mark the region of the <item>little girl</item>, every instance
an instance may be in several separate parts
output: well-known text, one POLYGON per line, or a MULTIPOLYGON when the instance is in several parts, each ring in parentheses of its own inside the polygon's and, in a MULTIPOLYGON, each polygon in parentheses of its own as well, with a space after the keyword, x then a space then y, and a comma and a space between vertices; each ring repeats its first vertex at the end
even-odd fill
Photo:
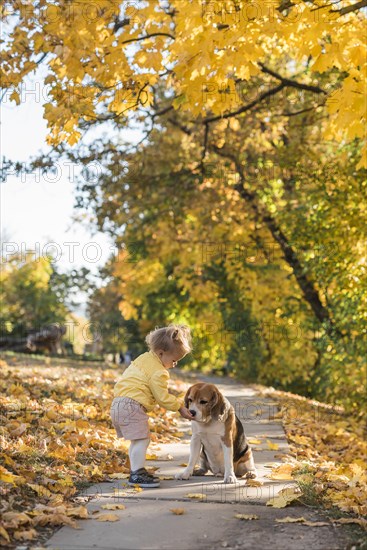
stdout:
POLYGON ((150 332, 145 339, 149 350, 136 358, 124 372, 114 387, 114 398, 112 402, 110 411, 112 422, 117 433, 117 437, 123 437, 131 442, 129 448, 130 470, 129 485, 138 485, 145 488, 159 487, 159 478, 148 473, 144 466, 145 462, 146 451, 150 442, 150 433, 147 412, 152 411, 156 403, 165 408, 172 411, 179 411, 182 417, 192 420, 194 418, 181 401, 168 392, 169 369, 174 368, 179 361, 192 350, 190 328, 185 325, 169 325, 168 327, 158 328, 150 332))

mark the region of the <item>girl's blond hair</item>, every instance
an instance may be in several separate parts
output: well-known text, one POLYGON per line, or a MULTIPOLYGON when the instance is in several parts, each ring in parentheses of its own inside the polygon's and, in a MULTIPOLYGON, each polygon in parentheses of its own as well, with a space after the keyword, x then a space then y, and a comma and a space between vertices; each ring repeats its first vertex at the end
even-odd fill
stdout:
POLYGON ((160 349, 164 351, 171 351, 179 349, 186 354, 192 350, 190 329, 187 325, 171 324, 169 326, 161 328, 157 327, 146 336, 145 340, 150 350, 155 351, 160 349))

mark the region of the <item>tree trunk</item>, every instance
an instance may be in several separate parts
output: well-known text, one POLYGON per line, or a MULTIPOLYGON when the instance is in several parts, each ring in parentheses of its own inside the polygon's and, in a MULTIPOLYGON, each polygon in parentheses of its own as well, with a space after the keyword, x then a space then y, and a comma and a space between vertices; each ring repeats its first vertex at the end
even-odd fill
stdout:
POLYGON ((212 148, 218 155, 228 159, 234 163, 239 176, 239 182, 235 187, 240 196, 250 205, 256 216, 267 227, 274 239, 279 245, 283 253, 284 259, 292 268, 295 277, 306 301, 310 306, 315 316, 320 323, 324 323, 325 329, 330 336, 336 335, 342 339, 342 334, 335 326, 329 310, 322 303, 317 289, 313 281, 306 275, 296 252, 279 226, 277 222, 272 216, 259 202, 258 198, 255 194, 244 187, 245 180, 241 164, 234 154, 226 152, 214 145, 212 148))

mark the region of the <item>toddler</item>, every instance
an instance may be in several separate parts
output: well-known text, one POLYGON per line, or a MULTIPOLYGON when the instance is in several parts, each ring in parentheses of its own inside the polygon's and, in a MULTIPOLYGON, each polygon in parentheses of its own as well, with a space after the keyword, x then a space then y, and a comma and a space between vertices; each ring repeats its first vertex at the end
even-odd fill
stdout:
POLYGON ((192 350, 190 328, 185 325, 171 325, 161 328, 157 328, 149 333, 145 340, 148 346, 149 350, 136 358, 126 369, 114 387, 114 398, 112 402, 110 412, 112 421, 118 437, 123 437, 130 441, 129 453, 130 467, 129 485, 138 485, 145 488, 159 487, 159 478, 150 474, 145 468, 145 461, 146 451, 150 442, 150 433, 147 412, 152 411, 157 402, 160 406, 172 411, 179 411, 182 417, 192 420, 194 418, 181 401, 168 392, 169 369, 174 368, 179 361, 192 350))

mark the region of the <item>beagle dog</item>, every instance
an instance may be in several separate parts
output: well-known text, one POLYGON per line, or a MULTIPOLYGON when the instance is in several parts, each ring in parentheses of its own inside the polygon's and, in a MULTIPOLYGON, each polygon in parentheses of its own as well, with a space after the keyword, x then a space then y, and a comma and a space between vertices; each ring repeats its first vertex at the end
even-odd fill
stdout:
POLYGON ((205 475, 209 469, 215 476, 224 476, 224 483, 234 483, 238 480, 236 476, 241 477, 246 474, 246 478, 255 478, 257 474, 251 449, 247 442, 241 421, 236 415, 233 407, 225 396, 224 397, 215 385, 201 382, 195 384, 188 389, 184 399, 185 405, 196 418, 192 422, 192 436, 190 446, 190 456, 188 465, 182 472, 175 475, 176 479, 188 479, 193 475, 205 475), (199 469, 194 469, 200 456, 199 469))

